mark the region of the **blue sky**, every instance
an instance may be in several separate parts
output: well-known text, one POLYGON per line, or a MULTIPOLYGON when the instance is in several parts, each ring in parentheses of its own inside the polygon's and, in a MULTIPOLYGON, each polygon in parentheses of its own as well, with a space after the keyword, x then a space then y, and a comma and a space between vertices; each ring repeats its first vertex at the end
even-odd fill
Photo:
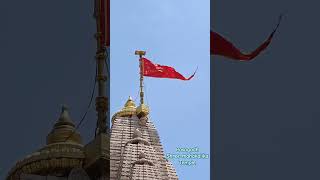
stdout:
MULTIPOLYGON (((170 0, 154 1, 146 0, 132 1, 128 0, 126 1, 111 1, 111 89, 111 114, 113 114, 123 107, 129 95, 136 99, 136 104, 138 104, 139 74, 138 57, 134 55, 134 50, 143 50, 147 51, 146 57, 156 63, 173 67, 179 72, 186 76, 190 76, 198 66, 198 71, 193 79, 189 81, 184 81, 168 79, 145 78, 146 92, 146 101, 150 108, 150 115, 153 122, 158 130, 164 149, 165 153, 176 153, 176 147, 198 147, 200 152, 210 154, 210 76, 209 33, 210 26, 209 13, 209 0, 203 1, 179 0, 170 0)), ((210 164, 209 160, 197 160, 196 166, 188 166, 180 165, 177 159, 172 161, 180 179, 185 180, 204 179, 210 179, 210 164)))

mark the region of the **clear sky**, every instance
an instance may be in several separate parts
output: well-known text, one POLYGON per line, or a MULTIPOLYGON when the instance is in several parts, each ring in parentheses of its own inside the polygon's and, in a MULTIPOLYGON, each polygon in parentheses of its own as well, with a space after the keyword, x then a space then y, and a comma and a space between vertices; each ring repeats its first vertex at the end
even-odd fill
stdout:
MULTIPOLYGON (((164 149, 165 153, 176 153, 176 147, 199 147, 199 153, 210 154, 210 76, 209 35, 209 0, 202 1, 182 0, 169 0, 155 1, 145 0, 135 1, 128 0, 124 1, 111 1, 111 111, 111 115, 122 108, 130 94, 138 105, 139 101, 138 95, 139 83, 139 70, 138 57, 134 55, 134 50, 143 50, 147 51, 146 57, 156 63, 174 67, 181 73, 186 76, 190 76, 198 66, 198 71, 193 79, 189 81, 184 81, 168 79, 145 78, 147 102, 151 110, 151 118, 159 133, 164 149)), ((180 180, 191 180, 198 179, 205 180, 210 179, 210 166, 209 159, 205 160, 197 160, 195 166, 180 165, 177 159, 172 161, 180 180)))

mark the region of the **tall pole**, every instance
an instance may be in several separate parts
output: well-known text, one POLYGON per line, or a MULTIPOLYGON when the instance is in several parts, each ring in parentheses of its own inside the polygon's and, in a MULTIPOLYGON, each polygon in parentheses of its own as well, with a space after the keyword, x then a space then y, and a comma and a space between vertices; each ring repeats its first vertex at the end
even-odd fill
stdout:
POLYGON ((110 46, 109 45, 109 11, 109 0, 95 0, 95 15, 97 31, 95 35, 97 42, 97 49, 95 59, 96 57, 97 69, 97 73, 96 78, 98 86, 98 95, 95 100, 96 100, 96 109, 98 118, 97 121, 97 127, 96 134, 106 133, 109 128, 109 122, 107 114, 109 103, 108 98, 106 94, 107 90, 106 81, 107 83, 106 68, 107 59, 106 49, 106 45, 110 46))
POLYGON ((144 78, 143 74, 144 70, 144 67, 142 59, 143 57, 146 53, 145 51, 141 51, 137 50, 136 52, 135 50, 135 55, 139 55, 139 59, 140 75, 140 103, 141 105, 144 104, 144 97, 143 82, 144 78))

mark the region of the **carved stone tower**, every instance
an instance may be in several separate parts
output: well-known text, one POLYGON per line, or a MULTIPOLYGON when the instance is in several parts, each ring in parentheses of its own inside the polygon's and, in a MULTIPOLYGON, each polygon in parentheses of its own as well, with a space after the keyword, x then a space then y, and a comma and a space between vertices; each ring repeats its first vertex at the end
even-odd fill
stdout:
POLYGON ((144 179, 161 180, 177 180, 178 178, 172 165, 165 157, 158 133, 154 125, 148 117, 148 108, 144 108, 142 109, 144 116, 139 118, 136 114, 141 114, 141 108, 137 108, 130 96, 124 107, 112 117, 112 121, 110 145, 110 180, 140 180, 144 179))

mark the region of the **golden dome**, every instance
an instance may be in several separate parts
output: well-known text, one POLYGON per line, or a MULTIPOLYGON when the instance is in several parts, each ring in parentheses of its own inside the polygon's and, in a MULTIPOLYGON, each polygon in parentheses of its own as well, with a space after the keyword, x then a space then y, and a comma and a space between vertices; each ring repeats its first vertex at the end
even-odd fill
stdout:
POLYGON ((145 117, 147 117, 149 113, 149 107, 147 105, 143 104, 142 104, 136 108, 136 113, 139 119, 145 117))
POLYGON ((130 108, 136 108, 136 106, 134 102, 135 101, 133 101, 131 96, 130 95, 127 101, 124 106, 124 110, 126 107, 127 109, 130 108))
POLYGON ((130 117, 134 115, 136 115, 136 106, 134 102, 131 97, 130 95, 129 97, 123 108, 118 112, 114 114, 112 118, 112 123, 116 117, 130 117))

